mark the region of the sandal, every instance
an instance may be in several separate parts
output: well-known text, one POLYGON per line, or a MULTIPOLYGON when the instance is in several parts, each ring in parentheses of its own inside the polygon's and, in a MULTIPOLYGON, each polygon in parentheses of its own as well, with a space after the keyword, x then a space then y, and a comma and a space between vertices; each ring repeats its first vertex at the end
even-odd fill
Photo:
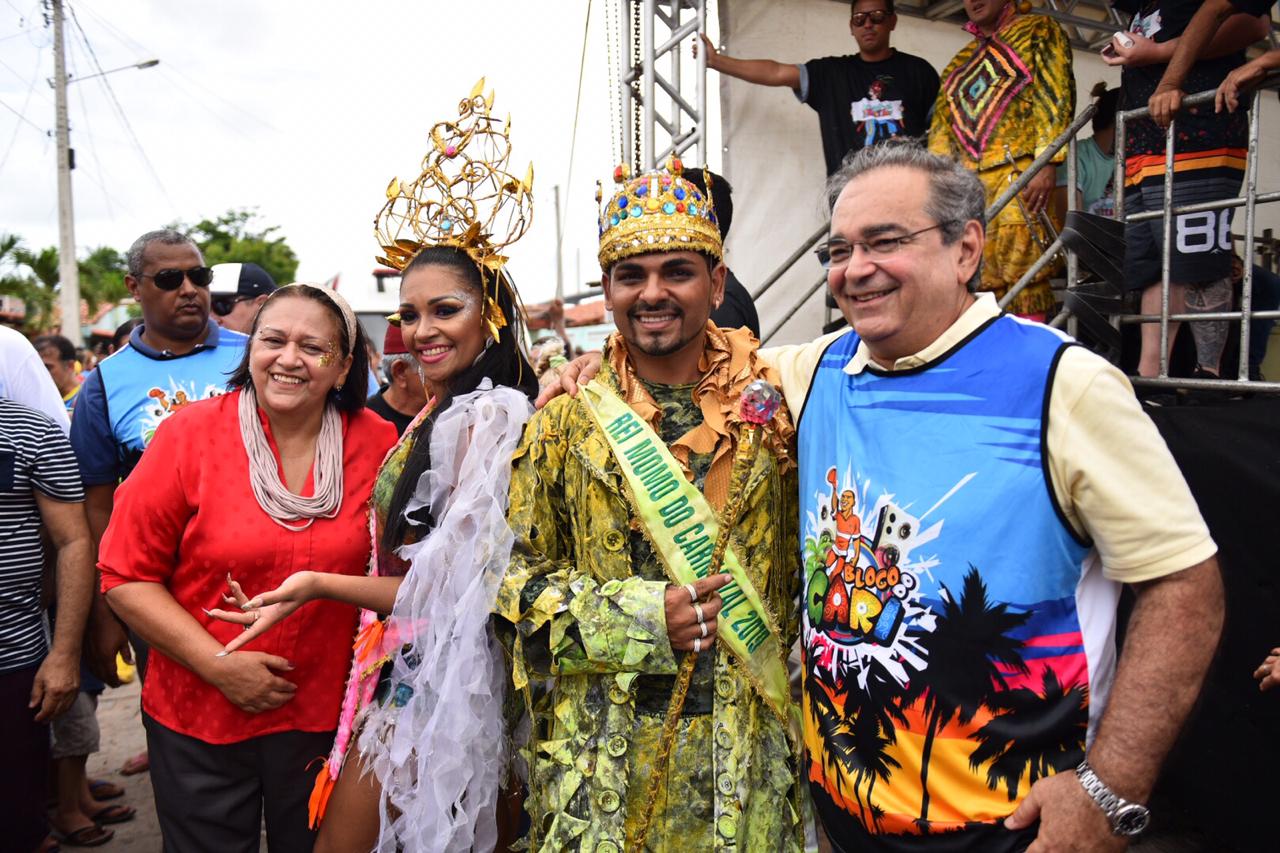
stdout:
POLYGON ((101 802, 120 798, 124 796, 125 790, 120 786, 106 780, 89 780, 88 784, 91 797, 95 800, 101 802))
POLYGON ((55 829, 52 834, 59 843, 68 847, 96 847, 108 843, 114 836, 114 832, 103 828, 95 824, 91 824, 69 833, 64 833, 55 829))
POLYGON ((113 804, 105 807, 89 815, 89 818, 97 824, 103 825, 124 823, 133 820, 136 816, 136 809, 132 806, 113 804))

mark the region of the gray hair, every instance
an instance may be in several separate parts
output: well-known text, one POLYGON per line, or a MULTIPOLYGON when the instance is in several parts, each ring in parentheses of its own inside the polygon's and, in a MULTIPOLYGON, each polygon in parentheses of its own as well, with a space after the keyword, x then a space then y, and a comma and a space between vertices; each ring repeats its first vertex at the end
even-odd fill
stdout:
POLYGON ((135 278, 141 277, 143 271, 145 250, 153 243, 159 243, 163 245, 191 245, 199 251, 197 244, 190 237, 170 228, 148 231, 136 239, 130 247, 127 253, 127 269, 129 274, 135 278))
MULTIPOLYGON (((929 179, 929 194, 923 205, 924 213, 940 225, 939 230, 944 244, 951 245, 962 237, 967 221, 977 221, 986 230, 986 192, 977 175, 953 159, 934 154, 914 139, 896 138, 861 150, 846 158, 840 169, 827 180, 826 195, 828 210, 832 209, 842 191, 854 179, 877 169, 889 167, 909 168, 926 174, 929 179)), ((981 262, 966 286, 970 292, 975 292, 981 280, 981 262)))
POLYGON ((383 356, 380 363, 382 373, 386 381, 390 383, 392 379, 392 366, 400 361, 412 365, 416 360, 412 353, 398 353, 383 356))

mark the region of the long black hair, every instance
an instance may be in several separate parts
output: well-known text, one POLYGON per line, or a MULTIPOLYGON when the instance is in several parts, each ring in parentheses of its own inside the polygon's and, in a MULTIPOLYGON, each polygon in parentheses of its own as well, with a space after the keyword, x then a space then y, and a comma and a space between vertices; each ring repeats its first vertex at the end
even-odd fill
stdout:
MULTIPOLYGON (((434 424, 455 398, 474 391, 486 377, 496 386, 503 385, 521 391, 532 400, 536 398, 539 388, 535 374, 520 347, 520 336, 523 325, 512 295, 513 288, 502 286, 496 288, 498 305, 508 323, 500 330, 498 340, 487 347, 473 364, 452 378, 432 411, 413 432, 411 448, 390 500, 381 545, 385 549, 393 550, 404 544, 411 527, 423 535, 434 526, 434 519, 427 507, 407 519, 404 510, 415 491, 422 474, 430 468, 430 440, 434 424)), ((432 266, 446 268, 483 297, 487 286, 478 267, 463 250, 446 246, 436 246, 422 249, 402 272, 402 282, 416 269, 432 266)), ((487 290, 494 291, 493 282, 490 278, 487 290)))
POLYGON ((338 324, 340 349, 351 354, 352 362, 344 384, 330 393, 337 410, 348 414, 357 412, 365 407, 368 394, 369 361, 365 334, 359 322, 355 322, 355 340, 349 342, 345 319, 339 307, 315 285, 301 283, 275 290, 255 315, 241 361, 228 380, 228 387, 242 388, 251 383, 250 349, 266 306, 281 298, 306 298, 323 305, 338 324))

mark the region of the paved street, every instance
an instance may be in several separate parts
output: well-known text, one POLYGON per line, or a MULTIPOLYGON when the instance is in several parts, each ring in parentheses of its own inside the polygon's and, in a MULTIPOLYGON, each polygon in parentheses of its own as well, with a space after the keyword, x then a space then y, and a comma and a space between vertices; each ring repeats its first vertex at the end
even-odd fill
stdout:
POLYGON ((105 691, 100 699, 98 718, 102 734, 100 752, 89 757, 88 772, 90 778, 108 780, 124 787, 127 792, 122 802, 136 808, 139 814, 133 821, 112 826, 116 836, 102 850, 111 850, 148 852, 161 850, 161 838, 154 811, 151 779, 148 773, 131 776, 120 776, 119 769, 129 757, 137 754, 145 748, 145 737, 140 715, 139 684, 136 680, 131 684, 105 691))

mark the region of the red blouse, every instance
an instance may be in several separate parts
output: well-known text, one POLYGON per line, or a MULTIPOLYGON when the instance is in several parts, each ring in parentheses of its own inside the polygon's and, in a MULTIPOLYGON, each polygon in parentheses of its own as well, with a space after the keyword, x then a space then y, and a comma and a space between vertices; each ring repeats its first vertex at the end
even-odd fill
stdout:
MULTIPOLYGON (((369 558, 368 505, 374 477, 385 454, 398 440, 394 426, 367 410, 343 418, 344 495, 337 517, 317 520, 304 531, 291 532, 278 525, 261 509, 251 491, 247 457, 238 426, 239 391, 187 406, 163 422, 136 468, 117 491, 111 521, 102 541, 99 556, 103 592, 132 581, 163 583, 177 601, 221 643, 229 642, 242 628, 206 617, 201 608, 220 607, 228 571, 250 596, 276 587, 297 570, 310 570, 352 575, 366 574, 369 558)), ((238 709, 216 688, 157 650, 152 651, 142 694, 143 709, 165 727, 210 743, 231 743, 266 734, 290 730, 321 732, 336 728, 357 620, 356 608, 331 601, 312 601, 244 648, 285 657, 295 668, 279 675, 299 685, 295 697, 280 708, 253 715, 238 709)), ((264 416, 269 443, 279 462, 279 453, 264 416)), ((302 494, 314 493, 311 474, 302 494)))

